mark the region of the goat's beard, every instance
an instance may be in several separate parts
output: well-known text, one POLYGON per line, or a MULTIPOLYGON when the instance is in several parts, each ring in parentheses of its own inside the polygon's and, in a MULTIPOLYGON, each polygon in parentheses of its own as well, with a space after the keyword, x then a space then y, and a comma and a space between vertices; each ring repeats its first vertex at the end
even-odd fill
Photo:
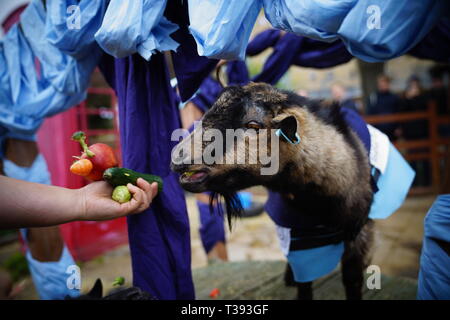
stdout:
POLYGON ((230 231, 232 230, 233 221, 242 216, 243 209, 242 204, 237 194, 237 192, 233 191, 228 191, 226 192, 211 192, 209 202, 210 211, 213 212, 213 206, 217 204, 219 213, 223 216, 224 212, 223 213, 222 199, 225 206, 228 224, 230 231))

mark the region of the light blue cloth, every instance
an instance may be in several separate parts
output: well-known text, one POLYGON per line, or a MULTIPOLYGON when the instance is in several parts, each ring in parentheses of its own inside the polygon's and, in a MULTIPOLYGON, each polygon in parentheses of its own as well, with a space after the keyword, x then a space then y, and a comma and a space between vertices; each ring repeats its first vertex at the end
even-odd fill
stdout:
POLYGON ((188 2, 189 8, 190 26, 190 30, 196 42, 199 55, 211 58, 234 60, 238 59, 245 60, 245 52, 251 32, 263 3, 259 0, 191 0, 188 2))
POLYGON ((400 0, 268 0, 263 0, 266 17, 274 27, 319 40, 332 41, 340 37, 351 54, 363 60, 371 62, 388 60, 400 56, 413 48, 450 9, 450 2, 446 0, 424 0, 418 1, 400 0))
POLYGON ((77 59, 81 59, 92 54, 93 49, 98 51, 98 45, 95 40, 94 35, 100 27, 105 13, 108 1, 100 0, 46 0, 47 16, 45 29, 46 33, 46 40, 57 48, 63 53, 77 59), (69 17, 67 12, 69 7, 78 5, 79 11, 73 11, 71 18, 69 17))
POLYGON ((6 176, 16 179, 31 182, 50 185, 51 183, 51 177, 45 159, 42 154, 38 154, 32 165, 29 167, 22 167, 17 165, 11 161, 7 159, 3 159, 3 169, 6 176))
POLYGON ((287 258, 293 272, 295 281, 300 283, 312 281, 329 273, 335 269, 341 258, 344 251, 344 243, 341 242, 337 244, 328 245, 316 248, 303 250, 289 251, 287 258))
POLYGON ((395 212, 402 205, 406 198, 415 176, 415 172, 394 146, 390 142, 388 160, 385 172, 378 178, 377 186, 379 190, 375 193, 369 216, 372 219, 385 219, 395 212))
POLYGON ((333 41, 337 39, 337 33, 345 17, 358 0, 323 0, 319 1, 309 0, 264 0, 264 11, 267 18, 273 27, 291 32, 318 40, 333 41))
POLYGON ((67 286, 67 281, 70 275, 66 272, 69 266, 74 266, 76 264, 66 246, 64 246, 60 260, 56 262, 41 262, 34 259, 28 249, 26 253, 27 262, 33 279, 33 281, 41 300, 62 300, 68 296, 73 297, 78 297, 80 294, 80 290, 75 288, 71 289, 67 286))
MULTIPOLYGON (((93 38, 93 34, 91 31, 91 37, 85 37, 80 39, 80 32, 89 36, 89 25, 80 25, 78 31, 78 26, 74 26, 74 29, 68 29, 68 24, 59 20, 65 20, 67 23, 67 15, 55 10, 55 6, 61 5, 60 0, 53 0, 49 2, 48 12, 47 13, 41 1, 32 1, 21 15, 20 24, 27 40, 35 57, 39 59, 41 65, 42 77, 46 79, 58 91, 67 94, 75 94, 86 90, 90 80, 90 76, 96 65, 100 57, 101 53, 93 38), (73 57, 65 52, 69 52, 79 57, 73 57), (59 24, 54 26, 53 21, 59 24), (61 47, 65 51, 60 51, 61 47), (56 43, 59 47, 55 46, 56 43)), ((85 7, 83 12, 80 11, 80 21, 86 21, 85 14, 89 16, 89 7, 85 7)), ((94 23, 93 27, 96 29, 101 23, 94 23)), ((101 12, 101 7, 93 9, 101 12)), ((27 67, 32 69, 33 63, 27 67)), ((61 1, 64 3, 72 1, 61 1)), ((85 3, 87 1, 82 1, 81 4, 85 3)))
POLYGON ((426 215, 424 223, 424 238, 420 263, 420 267, 417 298, 423 300, 433 300, 437 299, 444 300, 450 300, 450 256, 444 250, 437 241, 441 241, 450 244, 450 194, 446 194, 438 197, 426 215))
POLYGON ((241 203, 243 209, 246 210, 250 209, 252 205, 253 194, 250 192, 246 192, 242 191, 237 193, 238 198, 241 203))
MULTIPOLYGON (((26 257, 29 269, 32 276, 33 282, 41 300, 63 300, 68 296, 74 298, 80 296, 80 289, 74 288, 69 288, 68 281, 71 274, 67 272, 70 266, 75 266, 76 264, 65 244, 59 261, 49 262, 42 262, 34 259, 29 250, 26 251, 26 257)), ((27 229, 21 229, 22 238, 27 242, 27 229)), ((79 279, 80 286, 81 288, 81 279, 79 279)))
POLYGON ((163 15, 167 0, 135 0, 131 1, 115 0, 111 0, 105 13, 101 27, 95 34, 95 38, 100 46, 108 53, 117 58, 122 58, 137 52, 145 59, 149 60, 152 54, 158 51, 174 50, 178 47, 178 43, 169 36, 178 29, 177 25, 170 22, 163 15))
POLYGON ((51 0, 47 1, 47 12, 40 0, 33 0, 21 15, 20 26, 14 25, 0 44, 0 140, 8 133, 27 135, 33 135, 42 123, 44 118, 61 112, 79 103, 85 99, 91 73, 97 64, 102 52, 95 42, 92 28, 96 31, 100 21, 105 5, 102 1, 81 1, 79 5, 81 19, 79 29, 69 29, 67 24, 62 23, 65 19, 63 7, 77 1, 67 1, 51 0))
POLYGON ((212 58, 232 60, 244 59, 250 33, 254 26, 257 16, 262 8, 273 27, 307 37, 328 42, 341 38, 350 53, 358 58, 371 62, 388 60, 404 54, 414 47, 450 9, 450 0, 424 0, 418 1, 400 0, 236 0, 189 0, 190 30, 196 41, 199 54, 212 58))

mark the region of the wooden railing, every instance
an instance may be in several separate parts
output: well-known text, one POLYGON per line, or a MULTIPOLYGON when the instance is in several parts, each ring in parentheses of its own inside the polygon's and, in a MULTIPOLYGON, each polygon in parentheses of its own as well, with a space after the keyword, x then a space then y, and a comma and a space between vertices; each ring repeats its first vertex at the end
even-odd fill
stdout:
POLYGON ((387 115, 381 115, 363 116, 367 123, 374 125, 388 123, 402 123, 420 120, 427 120, 429 133, 427 138, 416 140, 403 140, 393 143, 399 151, 400 151, 407 161, 428 160, 431 166, 431 185, 428 187, 416 187, 411 190, 411 194, 437 193, 442 190, 442 179, 448 179, 449 173, 449 155, 450 137, 439 137, 439 126, 443 124, 450 124, 450 116, 439 116, 436 112, 436 103, 433 101, 429 101, 427 111, 417 112, 398 113, 387 115), (426 149, 425 151, 410 153, 409 150, 426 149), (441 165, 441 159, 445 159, 445 166, 441 165))

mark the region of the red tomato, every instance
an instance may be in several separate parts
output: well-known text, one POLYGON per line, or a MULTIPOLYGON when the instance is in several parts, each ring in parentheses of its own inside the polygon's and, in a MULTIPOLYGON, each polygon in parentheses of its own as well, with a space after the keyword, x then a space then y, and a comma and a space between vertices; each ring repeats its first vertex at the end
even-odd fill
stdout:
POLYGON ((104 171, 109 168, 118 166, 118 162, 111 147, 105 144, 101 143, 97 143, 89 146, 89 150, 95 154, 93 157, 88 157, 85 152, 82 154, 81 159, 88 159, 93 163, 93 168, 91 172, 86 177, 91 180, 95 181, 102 180, 103 174, 104 171))

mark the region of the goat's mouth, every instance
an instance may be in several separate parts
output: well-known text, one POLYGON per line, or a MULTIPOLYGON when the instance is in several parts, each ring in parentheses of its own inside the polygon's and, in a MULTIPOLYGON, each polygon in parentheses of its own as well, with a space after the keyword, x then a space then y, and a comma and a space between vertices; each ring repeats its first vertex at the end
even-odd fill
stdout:
POLYGON ((202 168, 202 169, 195 170, 191 170, 183 172, 180 177, 180 182, 183 188, 189 191, 194 192, 202 192, 204 188, 205 182, 208 180, 210 171, 206 168, 202 168))

